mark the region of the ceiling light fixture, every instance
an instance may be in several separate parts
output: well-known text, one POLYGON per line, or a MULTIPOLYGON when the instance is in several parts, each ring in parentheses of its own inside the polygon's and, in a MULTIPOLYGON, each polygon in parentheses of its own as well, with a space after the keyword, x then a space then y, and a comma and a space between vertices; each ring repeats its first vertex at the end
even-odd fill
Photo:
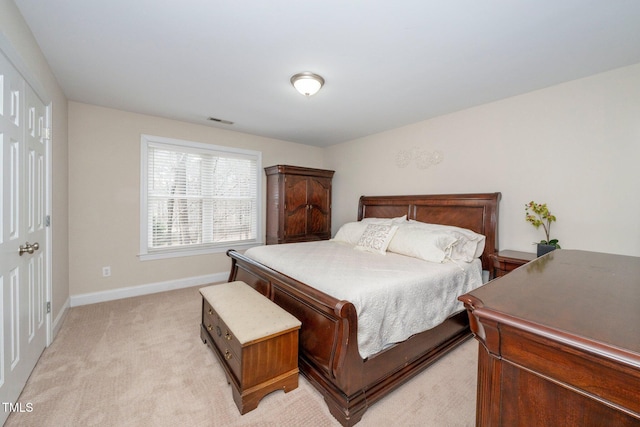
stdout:
POLYGON ((316 74, 309 72, 302 72, 292 76, 290 80, 295 89, 302 94, 308 97, 313 95, 319 91, 324 84, 324 79, 320 76, 316 74))

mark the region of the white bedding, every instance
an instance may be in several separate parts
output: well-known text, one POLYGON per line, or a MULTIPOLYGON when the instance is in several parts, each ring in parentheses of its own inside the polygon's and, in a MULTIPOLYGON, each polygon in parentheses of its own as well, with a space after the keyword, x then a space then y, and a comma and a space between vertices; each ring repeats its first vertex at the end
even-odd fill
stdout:
POLYGON ((435 327, 451 315, 462 310, 464 306, 456 298, 482 285, 482 268, 479 258, 470 263, 458 261, 454 262, 436 263, 388 252, 384 255, 354 250, 354 246, 347 243, 334 241, 320 241, 255 247, 246 251, 245 255, 255 260, 338 299, 354 303, 358 316, 358 346, 361 357, 368 358, 394 343, 400 342, 415 334, 435 327))

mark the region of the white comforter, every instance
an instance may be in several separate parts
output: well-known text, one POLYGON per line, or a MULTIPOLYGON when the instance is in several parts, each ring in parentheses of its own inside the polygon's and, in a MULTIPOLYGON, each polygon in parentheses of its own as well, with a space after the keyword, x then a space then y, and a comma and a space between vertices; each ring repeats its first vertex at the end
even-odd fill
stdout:
POLYGON ((255 260, 338 299, 354 303, 358 316, 358 346, 361 357, 368 358, 394 343, 400 342, 415 334, 435 327, 451 315, 464 309, 457 297, 482 285, 481 261, 477 259, 470 263, 457 262, 434 263, 388 252, 384 255, 357 250, 350 244, 333 241, 323 241, 254 247, 246 251, 245 255, 255 260))

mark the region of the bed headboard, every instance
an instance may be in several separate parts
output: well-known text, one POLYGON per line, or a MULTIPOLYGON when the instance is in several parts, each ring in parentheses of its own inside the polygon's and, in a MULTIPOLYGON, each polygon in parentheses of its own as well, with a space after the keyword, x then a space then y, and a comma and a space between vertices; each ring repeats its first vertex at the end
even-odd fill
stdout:
POLYGON ((481 258, 484 270, 491 270, 491 261, 488 255, 498 251, 498 209, 501 193, 497 193, 425 195, 410 196, 406 195, 396 196, 361 196, 359 201, 358 220, 369 217, 390 218, 406 215, 408 219, 429 223, 457 226, 469 229, 486 237, 485 248, 481 258))

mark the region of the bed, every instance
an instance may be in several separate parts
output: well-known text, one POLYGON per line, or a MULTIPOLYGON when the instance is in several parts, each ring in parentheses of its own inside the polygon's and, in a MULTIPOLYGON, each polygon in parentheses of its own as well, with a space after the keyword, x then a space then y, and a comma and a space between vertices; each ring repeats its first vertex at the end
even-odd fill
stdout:
MULTIPOLYGON (((299 368, 312 385, 320 391, 332 415, 344 426, 354 425, 360 420, 368 407, 417 374, 471 336, 467 314, 463 310, 447 318, 438 325, 385 348, 377 353, 363 357, 358 348, 358 314, 355 305, 351 302, 333 297, 285 274, 231 249, 228 253, 232 261, 229 281, 242 280, 302 321, 299 339, 299 368)), ((406 216, 407 220, 461 227, 485 236, 484 249, 479 257, 483 270, 492 270, 489 255, 497 251, 499 193, 479 194, 426 195, 416 196, 362 196, 359 201, 358 221, 374 218, 397 218, 406 216)))

